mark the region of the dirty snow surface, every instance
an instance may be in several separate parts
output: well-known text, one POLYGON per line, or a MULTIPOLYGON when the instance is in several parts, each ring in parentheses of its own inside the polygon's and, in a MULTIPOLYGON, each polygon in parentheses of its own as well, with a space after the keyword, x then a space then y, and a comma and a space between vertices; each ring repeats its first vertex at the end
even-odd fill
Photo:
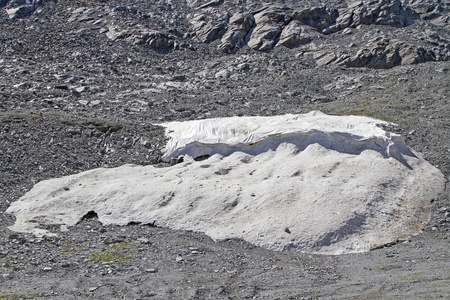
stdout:
POLYGON ((7 212, 16 216, 16 223, 9 229, 20 232, 31 232, 37 235, 51 235, 50 228, 57 224, 64 230, 77 223, 88 213, 94 211, 103 225, 114 224, 125 225, 133 222, 203 232, 216 240, 240 238, 259 246, 274 250, 289 249, 315 253, 336 254, 366 251, 419 233, 429 220, 432 200, 444 189, 444 175, 405 145, 401 136, 385 131, 381 126, 394 126, 386 122, 366 117, 348 116, 331 116, 315 111, 304 115, 287 115, 271 117, 234 117, 161 124, 170 138, 163 160, 180 162, 166 169, 149 166, 126 165, 110 169, 100 168, 65 177, 42 181, 18 201, 12 203, 7 212))

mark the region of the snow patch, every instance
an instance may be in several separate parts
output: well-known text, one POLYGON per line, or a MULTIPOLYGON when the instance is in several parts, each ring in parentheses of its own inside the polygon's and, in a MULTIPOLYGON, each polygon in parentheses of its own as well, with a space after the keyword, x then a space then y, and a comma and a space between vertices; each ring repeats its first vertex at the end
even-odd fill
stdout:
POLYGON ((215 239, 241 238, 253 244, 274 250, 293 249, 313 253, 336 254, 366 251, 419 233, 430 219, 431 201, 444 189, 445 180, 443 174, 406 146, 399 135, 387 132, 380 127, 389 123, 367 117, 345 116, 328 116, 318 111, 302 115, 289 115, 273 117, 236 117, 162 124, 171 139, 167 145, 164 160, 169 161, 184 157, 183 162, 167 168, 129 165, 110 169, 101 168, 38 183, 18 201, 12 203, 6 212, 16 216, 16 223, 9 229, 20 232, 31 232, 38 235, 54 234, 40 228, 40 224, 60 224, 73 227, 88 212, 95 211, 101 223, 124 225, 134 222, 149 223, 165 227, 203 232, 215 239))

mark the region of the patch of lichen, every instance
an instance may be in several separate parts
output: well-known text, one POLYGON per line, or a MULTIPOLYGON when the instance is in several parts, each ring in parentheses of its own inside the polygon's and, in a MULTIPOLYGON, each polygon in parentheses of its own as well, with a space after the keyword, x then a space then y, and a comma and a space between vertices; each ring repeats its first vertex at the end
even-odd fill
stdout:
POLYGON ((107 248, 99 253, 95 253, 91 255, 91 259, 88 261, 95 262, 116 262, 121 263, 132 258, 135 254, 137 250, 136 246, 126 243, 121 243, 113 245, 107 246, 107 248))
POLYGON ((396 118, 393 117, 391 110, 395 109, 395 107, 399 106, 395 102, 391 101, 388 102, 384 99, 376 98, 359 103, 352 107, 348 109, 343 111, 343 115, 354 115, 371 117, 377 119, 395 123, 397 120, 398 114, 396 114, 396 118))
POLYGON ((400 280, 411 281, 420 281, 426 279, 425 273, 423 272, 418 272, 400 278, 400 280))
POLYGON ((31 112, 27 113, 19 112, 21 113, 15 112, 0 112, 0 123, 19 123, 24 121, 28 121, 32 122, 38 120, 42 118, 43 117, 39 115, 31 112))
POLYGON ((352 115, 365 116, 385 121, 390 122, 394 122, 395 124, 396 120, 395 119, 379 111, 375 112, 367 108, 362 107, 364 108, 357 108, 349 110, 345 112, 345 115, 352 115))
POLYGON ((65 257, 69 257, 81 251, 81 246, 75 243, 77 242, 74 241, 64 241, 61 246, 63 250, 60 254, 61 256, 65 257))
POLYGON ((41 291, 32 291, 34 292, 20 293, 21 292, 16 293, 0 294, 0 300, 9 300, 28 299, 35 299, 38 297, 45 297, 45 293, 41 291))
POLYGON ((119 124, 116 122, 102 118, 96 117, 91 117, 87 115, 82 116, 78 115, 75 119, 73 116, 57 112, 53 112, 44 114, 40 113, 31 112, 0 112, 0 123, 17 123, 42 121, 48 124, 61 124, 67 126, 79 126, 86 129, 95 129, 101 132, 117 132, 123 129, 123 125, 119 124))

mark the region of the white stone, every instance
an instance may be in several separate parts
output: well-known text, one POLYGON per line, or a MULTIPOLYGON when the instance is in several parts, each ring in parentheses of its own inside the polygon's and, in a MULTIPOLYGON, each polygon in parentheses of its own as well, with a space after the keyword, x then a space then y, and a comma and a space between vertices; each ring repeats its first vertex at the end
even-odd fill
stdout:
POLYGON ((39 224, 61 224, 72 226, 90 211, 95 211, 103 224, 125 225, 131 222, 149 223, 165 227, 203 232, 216 240, 240 238, 259 246, 274 250, 290 249, 313 253, 336 254, 366 251, 419 233, 430 219, 431 202, 444 188, 445 180, 442 173, 406 146, 400 136, 384 131, 379 125, 388 123, 371 118, 351 116, 341 117, 324 115, 318 111, 303 115, 289 115, 273 117, 238 117, 162 124, 171 138, 166 148, 165 160, 184 156, 184 162, 165 168, 129 165, 110 169, 97 169, 38 183, 18 201, 12 203, 6 212, 16 217, 16 223, 9 229, 20 232, 31 232, 37 235, 54 234, 39 228, 39 224), (207 159, 197 162, 193 158, 210 155, 207 159))

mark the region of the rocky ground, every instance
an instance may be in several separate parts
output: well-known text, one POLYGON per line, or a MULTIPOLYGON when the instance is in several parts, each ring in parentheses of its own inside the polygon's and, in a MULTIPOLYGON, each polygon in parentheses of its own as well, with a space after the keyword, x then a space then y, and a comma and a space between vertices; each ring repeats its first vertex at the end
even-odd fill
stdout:
POLYGON ((133 224, 123 227, 104 227, 90 214, 75 227, 57 237, 38 238, 9 231, 14 218, 3 213, 12 201, 16 201, 38 181, 98 167, 113 167, 128 163, 165 165, 159 161, 165 141, 162 129, 154 124, 165 121, 239 115, 271 115, 306 112, 317 109, 330 114, 351 114, 366 115, 398 123, 392 130, 402 134, 410 146, 421 153, 450 179, 449 89, 450 75, 450 4, 446 1, 369 1, 349 3, 345 1, 269 1, 188 1, 94 0, 90 1, 48 0, 0 0, 0 265, 0 299, 139 299, 143 298, 162 299, 305 299, 448 298, 450 294, 449 228, 450 214, 449 186, 434 203, 431 221, 421 235, 367 253, 337 256, 325 256, 264 250, 239 240, 216 242, 201 234, 133 224))

